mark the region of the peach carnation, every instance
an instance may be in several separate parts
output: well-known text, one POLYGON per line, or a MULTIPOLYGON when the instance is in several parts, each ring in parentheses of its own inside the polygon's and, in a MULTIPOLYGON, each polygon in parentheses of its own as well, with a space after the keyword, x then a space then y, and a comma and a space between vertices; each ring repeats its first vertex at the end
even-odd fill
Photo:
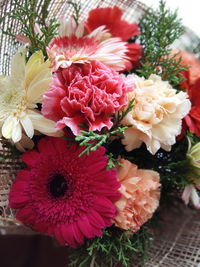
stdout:
POLYGON ((133 108, 125 117, 122 122, 123 125, 132 125, 125 132, 122 141, 127 151, 130 151, 139 147, 144 141, 150 153, 154 154, 161 148, 162 148, 168 151, 171 149, 171 145, 175 144, 176 140, 176 136, 180 134, 182 125, 182 120, 189 112, 191 105, 187 93, 183 92, 177 93, 175 89, 173 89, 167 81, 163 81, 158 75, 152 75, 146 80, 143 78, 134 75, 135 81, 135 87, 134 91, 128 93, 128 99, 135 99, 133 108))
POLYGON ((121 198, 115 204, 117 208, 118 212, 116 217, 114 221, 115 225, 123 229, 133 231, 131 232, 136 232, 146 221, 150 219, 157 208, 159 204, 160 192, 159 174, 155 171, 149 170, 138 169, 136 165, 124 159, 121 159, 120 162, 123 166, 118 167, 117 174, 118 179, 121 183, 121 186, 119 190, 121 194, 121 198))

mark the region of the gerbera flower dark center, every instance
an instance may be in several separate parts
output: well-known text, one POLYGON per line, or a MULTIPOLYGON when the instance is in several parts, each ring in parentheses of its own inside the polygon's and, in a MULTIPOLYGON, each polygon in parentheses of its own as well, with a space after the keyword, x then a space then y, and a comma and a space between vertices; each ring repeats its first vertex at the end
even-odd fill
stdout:
POLYGON ((51 180, 49 184, 49 191, 52 196, 56 198, 64 196, 68 188, 68 185, 66 180, 63 175, 59 174, 55 174, 51 180))

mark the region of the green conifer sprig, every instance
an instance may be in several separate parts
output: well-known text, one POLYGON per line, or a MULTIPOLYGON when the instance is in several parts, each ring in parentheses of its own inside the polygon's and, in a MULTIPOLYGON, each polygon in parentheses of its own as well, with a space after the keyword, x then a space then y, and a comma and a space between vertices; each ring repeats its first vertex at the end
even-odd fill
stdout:
MULTIPOLYGON (((7 17, 20 22, 21 27, 21 33, 28 37, 30 41, 30 45, 29 50, 31 56, 34 52, 41 49, 43 53, 46 57, 46 47, 52 39, 57 33, 57 29, 59 25, 56 21, 55 18, 51 18, 48 22, 48 27, 47 25, 48 7, 51 1, 52 0, 45 0, 41 3, 41 1, 37 0, 30 0, 24 1, 22 5, 19 5, 18 0, 13 0, 13 11, 5 16, 5 17, 1 19, 0 23, 7 17), (35 33, 34 26, 35 28, 35 23, 38 23, 41 31, 42 35, 35 33), (40 3, 42 6, 39 6, 40 3)), ((2 32, 15 38, 15 34, 13 34, 12 29, 2 32)))
POLYGON ((67 3, 73 6, 74 10, 74 12, 73 17, 76 22, 77 24, 80 16, 81 6, 81 4, 80 3, 76 3, 72 1, 68 1, 67 3))
POLYGON ((117 156, 112 153, 108 153, 107 156, 108 157, 107 170, 114 168, 116 165, 121 166, 122 166, 124 165, 119 162, 119 157, 115 157, 117 156))
POLYGON ((96 151, 100 146, 108 142, 108 140, 111 136, 115 136, 120 133, 122 133, 129 127, 125 126, 121 127, 120 126, 115 130, 111 131, 104 134, 100 134, 93 131, 81 131, 82 135, 78 135, 75 137, 75 141, 80 142, 79 145, 82 146, 86 146, 86 148, 80 153, 79 157, 80 157, 86 153, 88 154, 92 151, 96 151))
POLYGON ((114 127, 118 127, 119 126, 121 122, 128 113, 133 109, 134 105, 135 98, 134 98, 130 100, 128 105, 126 109, 124 110, 122 110, 118 111, 115 119, 114 127))
MULTIPOLYGON (((75 141, 80 142, 79 145, 82 146, 86 146, 86 147, 79 156, 80 157, 85 153, 89 154, 90 151, 94 151, 98 149, 101 145, 109 143, 111 137, 118 137, 130 126, 120 126, 121 121, 122 121, 127 114, 131 111, 134 105, 134 99, 133 99, 131 100, 130 100, 129 104, 125 110, 118 111, 116 117, 113 118, 114 124, 111 130, 104 133, 100 133, 92 131, 81 131, 81 135, 77 135, 75 139, 75 141)), ((108 169, 111 163, 118 162, 116 158, 112 157, 112 159, 109 164, 108 169)))
POLYGON ((141 30, 140 41, 143 49, 143 53, 141 61, 141 67, 137 71, 138 74, 147 78, 152 74, 156 74, 161 76, 165 80, 169 81, 174 87, 179 85, 184 79, 181 73, 181 71, 188 69, 184 66, 180 66, 181 59, 177 61, 177 55, 171 55, 171 46, 175 40, 177 40, 184 32, 184 27, 183 27, 180 19, 178 18, 177 11, 173 12, 167 8, 165 2, 161 0, 158 10, 148 9, 140 24, 140 32, 141 30))
POLYGON ((92 266, 97 267, 108 267, 121 266, 126 267, 130 266, 133 262, 133 258, 137 255, 139 255, 141 262, 148 256, 147 251, 150 245, 151 241, 151 237, 149 233, 144 226, 136 233, 132 233, 125 231, 115 227, 108 228, 103 231, 103 235, 92 240, 87 240, 85 245, 79 247, 75 250, 70 250, 70 261, 69 267, 77 267, 75 266, 84 267, 92 266))

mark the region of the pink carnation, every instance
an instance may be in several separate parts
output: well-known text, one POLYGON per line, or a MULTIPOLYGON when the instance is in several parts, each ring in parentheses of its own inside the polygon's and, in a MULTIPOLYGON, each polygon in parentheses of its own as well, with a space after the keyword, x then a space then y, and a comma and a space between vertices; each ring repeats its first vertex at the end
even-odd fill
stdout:
POLYGON ((78 156, 84 148, 74 144, 69 147, 67 141, 59 138, 47 137, 40 140, 38 146, 38 150, 32 150, 23 154, 22 159, 27 166, 24 170, 19 171, 10 193, 10 207, 18 210, 16 216, 17 219, 37 231, 55 236, 62 245, 68 245, 75 247, 84 242, 84 237, 91 238, 102 235, 102 229, 112 225, 112 221, 116 215, 116 208, 113 203, 118 200, 120 196, 118 189, 120 185, 116 178, 116 174, 114 170, 106 171, 107 161, 107 157, 104 156, 105 150, 102 146, 97 151, 91 152, 89 156, 83 155, 80 159, 78 156))
POLYGON ((99 62, 93 60, 93 62, 81 65, 72 65, 68 68, 64 69, 60 69, 54 73, 53 81, 50 87, 50 90, 45 93, 44 98, 42 112, 44 116, 57 122, 57 126, 60 130, 66 126, 70 128, 75 135, 79 134, 83 123, 90 130, 96 131, 96 130, 100 131, 104 127, 109 129, 113 126, 112 119, 112 115, 126 105, 126 94, 132 85, 129 84, 129 81, 119 75, 118 73, 99 62))

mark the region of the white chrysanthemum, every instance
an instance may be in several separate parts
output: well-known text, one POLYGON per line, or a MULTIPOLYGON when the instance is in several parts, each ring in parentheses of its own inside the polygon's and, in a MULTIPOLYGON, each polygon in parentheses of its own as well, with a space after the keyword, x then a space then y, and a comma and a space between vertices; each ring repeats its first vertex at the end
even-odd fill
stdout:
POLYGON ((161 148, 168 151, 170 150, 172 145, 176 142, 176 136, 181 133, 182 120, 189 112, 191 105, 190 101, 188 99, 188 95, 184 92, 177 93, 175 89, 173 89, 167 81, 162 81, 160 77, 156 75, 151 75, 148 80, 134 75, 135 83, 135 87, 133 92, 128 93, 128 100, 135 98, 133 110, 125 116, 122 122, 123 125, 129 125, 133 126, 125 130, 123 142, 127 151, 130 151, 139 147, 144 141, 150 153, 154 154, 161 148))
POLYGON ((34 129, 44 134, 52 136, 57 136, 61 134, 55 128, 55 124, 54 122, 43 117, 41 113, 37 109, 37 103, 41 103, 43 94, 49 87, 51 80, 51 73, 48 62, 44 62, 44 58, 41 51, 33 54, 26 64, 25 57, 25 49, 20 49, 12 59, 11 68, 11 76, 0 76, 0 127, 3 138, 10 139, 15 143, 19 142, 22 137, 22 133, 25 132, 28 137, 32 138, 34 134, 34 129))

